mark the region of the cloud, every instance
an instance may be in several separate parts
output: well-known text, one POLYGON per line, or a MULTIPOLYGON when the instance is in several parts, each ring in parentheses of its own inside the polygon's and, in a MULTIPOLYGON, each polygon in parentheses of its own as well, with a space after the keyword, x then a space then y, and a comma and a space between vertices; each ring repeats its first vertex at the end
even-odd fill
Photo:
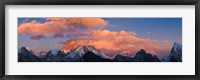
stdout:
POLYGON ((36 36, 31 36, 31 40, 36 41, 43 38, 47 38, 45 36, 41 35, 34 35, 36 36))
POLYGON ((37 35, 39 35, 47 37, 51 36, 56 37, 65 37, 65 35, 69 33, 72 34, 70 33, 75 33, 81 30, 83 31, 98 29, 106 26, 107 25, 107 21, 104 20, 100 18, 46 18, 47 21, 43 23, 38 22, 34 20, 33 21, 21 24, 18 28, 18 34, 20 35, 25 34, 30 36, 31 37, 37 35))
POLYGON ((46 18, 46 20, 53 21, 61 21, 66 19, 64 18, 46 18))
POLYGON ((167 46, 161 46, 166 44, 172 44, 172 42, 168 41, 170 42, 165 41, 157 40, 146 39, 137 37, 135 32, 130 32, 122 31, 118 32, 106 30, 96 30, 98 31, 94 31, 88 34, 87 37, 83 38, 78 38, 66 41, 61 43, 65 45, 67 42, 74 41, 81 45, 88 44, 86 45, 91 45, 103 52, 104 54, 108 56, 113 57, 117 54, 123 54, 130 56, 134 56, 136 52, 140 50, 140 49, 144 49, 148 52, 155 55, 161 56, 166 55, 168 55, 171 48, 171 45, 167 46), (157 45, 158 44, 160 45, 157 45), (161 53, 163 54, 160 54, 161 53))

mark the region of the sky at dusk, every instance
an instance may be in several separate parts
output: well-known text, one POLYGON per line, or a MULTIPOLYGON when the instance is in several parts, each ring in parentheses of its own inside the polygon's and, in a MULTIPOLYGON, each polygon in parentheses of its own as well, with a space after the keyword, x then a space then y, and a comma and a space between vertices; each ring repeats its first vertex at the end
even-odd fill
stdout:
POLYGON ((141 49, 145 50, 149 53, 156 55, 160 58, 169 54, 174 42, 182 44, 182 18, 18 18, 18 48, 24 46, 29 48, 36 53, 43 51, 48 51, 52 49, 60 49, 73 40, 79 44, 88 44, 93 46, 98 49, 106 55, 111 57, 117 54, 127 55, 130 56, 134 56, 137 51, 141 49))

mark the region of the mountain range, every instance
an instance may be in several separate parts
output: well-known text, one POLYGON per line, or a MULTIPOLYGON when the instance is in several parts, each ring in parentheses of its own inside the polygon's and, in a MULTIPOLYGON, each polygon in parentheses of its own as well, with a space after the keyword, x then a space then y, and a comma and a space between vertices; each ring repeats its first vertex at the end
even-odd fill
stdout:
POLYGON ((177 43, 174 43, 170 53, 169 54, 165 59, 160 60, 156 55, 152 55, 151 53, 147 53, 144 49, 140 49, 135 55, 134 57, 131 57, 118 54, 113 59, 107 58, 109 57, 105 55, 99 50, 90 45, 78 45, 76 42, 72 41, 66 45, 61 49, 60 50, 54 49, 47 52, 42 51, 37 55, 33 54, 35 53, 29 49, 25 47, 21 47, 18 51, 18 62, 182 62, 182 45, 177 43))

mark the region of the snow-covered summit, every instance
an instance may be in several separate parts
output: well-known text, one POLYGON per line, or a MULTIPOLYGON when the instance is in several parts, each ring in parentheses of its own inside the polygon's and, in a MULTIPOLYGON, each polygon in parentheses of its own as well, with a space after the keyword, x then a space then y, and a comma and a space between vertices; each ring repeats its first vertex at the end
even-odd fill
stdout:
POLYGON ((75 50, 74 52, 79 53, 80 53, 81 57, 82 56, 87 52, 90 51, 99 56, 103 58, 107 58, 107 56, 106 56, 98 50, 95 48, 93 47, 95 46, 87 45, 82 45, 76 49, 75 50))
POLYGON ((175 42, 173 45, 173 46, 170 53, 166 59, 163 61, 170 62, 181 62, 182 60, 182 45, 178 43, 175 42))
POLYGON ((72 55, 77 54, 82 57, 86 52, 90 51, 94 53, 94 54, 99 56, 103 58, 109 58, 93 46, 89 45, 82 45, 84 44, 80 45, 74 41, 72 41, 70 42, 64 46, 61 50, 65 52, 65 54, 68 54, 74 56, 72 55))
POLYGON ((178 43, 175 42, 172 49, 172 52, 176 52, 174 53, 178 54, 182 53, 182 45, 178 43))
POLYGON ((23 54, 29 52, 33 54, 34 54, 32 50, 31 51, 29 47, 22 47, 18 49, 18 53, 22 53, 23 54))
POLYGON ((77 48, 81 46, 79 45, 74 41, 72 41, 68 43, 60 50, 63 51, 65 53, 67 53, 73 51, 77 48))
POLYGON ((54 49, 50 50, 50 53, 54 55, 55 57, 57 55, 59 50, 57 49, 54 49))

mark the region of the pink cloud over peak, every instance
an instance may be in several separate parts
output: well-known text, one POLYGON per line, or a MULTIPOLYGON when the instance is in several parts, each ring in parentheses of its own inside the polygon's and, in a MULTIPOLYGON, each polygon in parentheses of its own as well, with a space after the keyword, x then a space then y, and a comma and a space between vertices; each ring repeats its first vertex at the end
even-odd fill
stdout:
MULTIPOLYGON (((137 37, 135 32, 130 32, 122 31, 118 32, 106 30, 96 30, 98 31, 93 31, 87 35, 87 38, 78 38, 71 40, 71 41, 75 41, 77 43, 81 45, 91 45, 103 52, 104 54, 108 56, 113 57, 117 54, 127 55, 130 56, 134 56, 136 52, 142 49, 146 50, 147 52, 155 55, 162 56, 168 55, 171 48, 171 46, 172 42, 168 41, 160 41, 148 39, 145 39, 137 37), (167 46, 157 45, 158 43, 161 44, 171 44, 169 45, 167 46), (160 54, 161 53, 163 54, 160 54)), ((66 45, 67 45, 69 41, 66 41, 67 42, 63 44, 66 45)))
MULTIPOLYGON (((21 24, 18 28, 18 34, 20 35, 24 34, 28 35, 32 37, 37 36, 43 36, 43 38, 46 37, 52 36, 57 37, 64 37, 67 33, 74 32, 75 32, 81 29, 82 30, 91 30, 101 28, 106 26, 107 25, 107 21, 104 20, 100 18, 47 18, 45 19, 49 21, 47 21, 43 23, 38 22, 34 20, 30 22, 21 24)), ((41 39, 42 38, 37 38, 37 39, 41 39)), ((35 39, 34 37, 33 39, 35 39)))

